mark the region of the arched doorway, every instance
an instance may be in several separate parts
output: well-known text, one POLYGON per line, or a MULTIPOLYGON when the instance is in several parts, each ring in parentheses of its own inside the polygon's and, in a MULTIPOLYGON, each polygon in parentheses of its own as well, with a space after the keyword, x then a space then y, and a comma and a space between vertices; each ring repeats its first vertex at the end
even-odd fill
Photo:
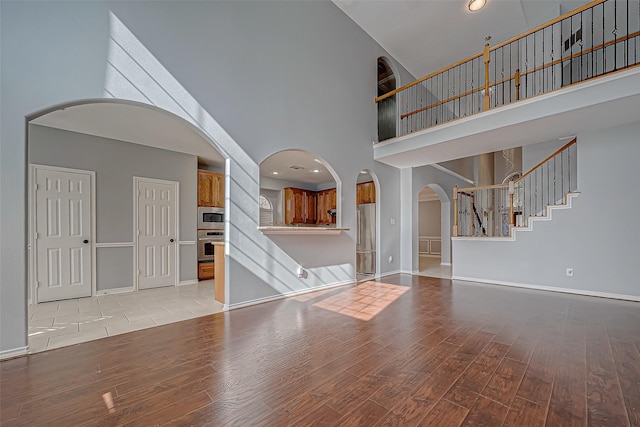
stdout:
POLYGON ((418 224, 416 233, 418 256, 418 274, 432 277, 445 278, 451 278, 450 243, 450 203, 446 198, 443 202, 440 193, 443 189, 434 185, 426 185, 418 194, 418 224))
MULTIPOLYGON (((396 137, 396 123, 397 119, 396 106, 396 96, 394 95, 377 102, 378 114, 378 141, 382 141, 396 137)), ((382 96, 396 89, 396 77, 391 67, 385 58, 379 57, 377 63, 377 97, 382 96)))
POLYGON ((222 311, 223 306, 214 302, 212 280, 198 282, 199 261, 198 228, 198 170, 206 166, 225 172, 227 161, 210 140, 188 121, 168 111, 143 103, 113 99, 77 101, 54 106, 27 117, 27 161, 30 173, 28 221, 29 233, 29 281, 28 298, 40 315, 29 319, 29 352, 35 352, 180 320, 162 307, 179 302, 180 292, 208 293, 201 310, 187 315, 181 320, 222 311), (146 312, 141 300, 157 291, 164 295, 160 307, 147 300, 146 312), (108 310, 126 306, 126 300, 141 301, 118 313, 108 310), (140 292, 135 291, 149 288, 164 288, 140 292), (51 325, 46 325, 51 314, 51 325))

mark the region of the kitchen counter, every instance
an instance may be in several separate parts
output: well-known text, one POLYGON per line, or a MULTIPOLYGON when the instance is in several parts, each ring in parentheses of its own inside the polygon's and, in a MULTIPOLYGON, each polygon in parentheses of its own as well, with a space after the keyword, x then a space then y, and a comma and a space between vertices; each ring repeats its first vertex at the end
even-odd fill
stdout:
POLYGON ((257 229, 266 235, 273 234, 318 235, 336 235, 349 230, 348 228, 342 228, 318 226, 262 226, 257 229))

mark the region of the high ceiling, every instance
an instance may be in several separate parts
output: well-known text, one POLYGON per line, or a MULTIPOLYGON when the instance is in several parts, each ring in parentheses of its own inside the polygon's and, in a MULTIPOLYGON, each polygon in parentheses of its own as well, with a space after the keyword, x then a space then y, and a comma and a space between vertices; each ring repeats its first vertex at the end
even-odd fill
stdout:
POLYGON ((385 49, 416 78, 438 70, 466 57, 481 52, 485 43, 485 37, 491 36, 490 44, 495 45, 562 14, 589 2, 585 0, 487 0, 487 5, 478 12, 470 13, 467 8, 468 0, 332 0, 341 9, 385 49))

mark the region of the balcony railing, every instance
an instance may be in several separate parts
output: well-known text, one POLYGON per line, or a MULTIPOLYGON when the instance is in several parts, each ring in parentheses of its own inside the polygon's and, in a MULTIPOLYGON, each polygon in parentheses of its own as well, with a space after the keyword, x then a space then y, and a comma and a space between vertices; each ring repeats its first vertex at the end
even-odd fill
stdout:
POLYGON ((399 127, 397 137, 494 108, 546 93, 600 76, 640 65, 640 9, 638 0, 595 0, 582 7, 504 42, 492 47, 487 44, 483 51, 376 98, 376 103, 395 95, 398 101, 399 127))

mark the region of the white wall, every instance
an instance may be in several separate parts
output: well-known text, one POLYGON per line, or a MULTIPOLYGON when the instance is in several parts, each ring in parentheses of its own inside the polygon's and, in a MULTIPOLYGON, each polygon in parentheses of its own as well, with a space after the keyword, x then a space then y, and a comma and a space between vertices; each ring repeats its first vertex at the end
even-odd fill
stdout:
POLYGON ((464 277, 489 281, 567 289, 574 292, 614 294, 640 300, 640 282, 634 268, 640 251, 640 233, 634 215, 640 211, 640 201, 634 188, 637 177, 637 164, 640 154, 638 139, 640 123, 578 134, 577 152, 578 190, 581 194, 573 200, 573 208, 565 210, 554 210, 552 221, 536 221, 532 232, 517 232, 515 242, 496 242, 457 240, 453 241, 453 277, 464 277), (574 268, 574 277, 566 276, 566 268, 574 268))
MULTIPOLYGON (((349 280, 355 277, 355 182, 360 169, 372 170, 378 178, 381 215, 380 238, 386 251, 399 254, 399 227, 388 224, 388 217, 400 218, 399 170, 373 161, 372 143, 376 138, 376 58, 389 55, 331 2, 0 2, 0 39, 2 54, 0 85, 1 193, 0 352, 26 346, 26 182, 25 117, 52 106, 81 99, 116 97, 155 106, 187 120, 231 160, 227 161, 227 252, 227 294, 232 305, 349 280), (272 241, 258 232, 259 163, 269 155, 287 148, 305 149, 321 156, 334 168, 341 181, 340 222, 351 231, 337 236, 295 236, 272 241), (298 279, 295 274, 298 264, 310 269, 308 279, 298 279)), ((413 79, 399 66, 399 86, 413 79)), ((382 264, 381 272, 397 270, 397 265, 382 264)))
POLYGON ((436 200, 434 201, 423 201, 419 202, 419 236, 440 236, 441 230, 441 219, 440 202, 436 200))

